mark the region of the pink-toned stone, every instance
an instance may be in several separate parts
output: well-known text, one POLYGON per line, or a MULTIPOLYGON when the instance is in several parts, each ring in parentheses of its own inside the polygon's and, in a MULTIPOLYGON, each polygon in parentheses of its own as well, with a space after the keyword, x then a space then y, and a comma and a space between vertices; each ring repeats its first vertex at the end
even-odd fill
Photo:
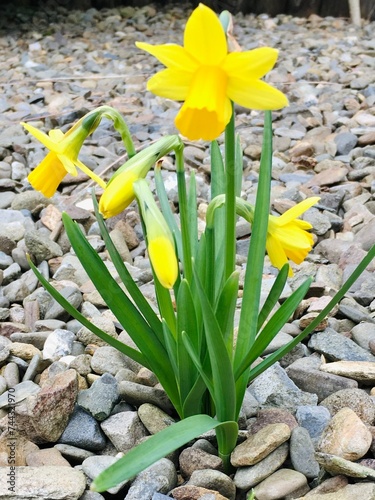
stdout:
POLYGON ((372 435, 370 431, 351 408, 343 408, 334 416, 322 434, 318 447, 320 452, 338 456, 350 461, 354 461, 360 459, 366 454, 370 447, 372 442, 372 435))
POLYGON ((198 500, 207 495, 210 494, 210 500, 224 500, 228 500, 226 497, 222 496, 219 492, 212 490, 200 487, 188 485, 184 485, 176 488, 172 490, 173 498, 176 500, 198 500))
POLYGON ((54 448, 48 448, 44 449, 38 450, 27 455, 26 462, 28 466, 58 466, 71 467, 70 463, 62 456, 58 449, 54 448))

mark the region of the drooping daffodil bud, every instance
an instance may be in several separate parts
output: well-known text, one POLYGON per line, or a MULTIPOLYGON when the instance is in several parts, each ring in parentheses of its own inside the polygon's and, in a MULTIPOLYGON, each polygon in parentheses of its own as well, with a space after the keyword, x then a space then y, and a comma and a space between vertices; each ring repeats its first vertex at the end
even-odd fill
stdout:
POLYGON ((105 218, 113 217, 125 209, 135 198, 135 194, 133 186, 134 182, 145 177, 155 163, 171 151, 182 147, 182 143, 177 135, 171 135, 163 138, 139 152, 122 165, 110 179, 99 202, 99 210, 105 218))
POLYGON ((171 232, 167 224, 154 199, 147 182, 145 179, 139 179, 134 184, 134 190, 136 195, 146 232, 147 248, 150 260, 155 274, 162 286, 169 289, 173 287, 178 275, 178 263, 175 250, 174 240, 171 232))

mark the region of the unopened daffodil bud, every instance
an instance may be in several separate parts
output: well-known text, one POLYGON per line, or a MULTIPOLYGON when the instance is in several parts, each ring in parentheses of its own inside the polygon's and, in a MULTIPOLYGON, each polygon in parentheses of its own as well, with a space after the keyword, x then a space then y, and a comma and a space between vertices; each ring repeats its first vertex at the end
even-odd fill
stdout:
POLYGON ((140 179, 134 183, 134 189, 146 231, 148 254, 155 274, 162 286, 169 289, 173 287, 178 275, 178 263, 176 255, 174 242, 172 234, 162 214, 157 206, 146 180, 140 179))
POLYGON ((182 143, 178 136, 175 135, 171 136, 167 136, 141 151, 131 158, 119 168, 109 181, 99 202, 99 210, 105 218, 113 217, 125 209, 135 198, 135 194, 133 186, 134 182, 145 177, 154 164, 161 158, 171 151, 182 147, 182 143))

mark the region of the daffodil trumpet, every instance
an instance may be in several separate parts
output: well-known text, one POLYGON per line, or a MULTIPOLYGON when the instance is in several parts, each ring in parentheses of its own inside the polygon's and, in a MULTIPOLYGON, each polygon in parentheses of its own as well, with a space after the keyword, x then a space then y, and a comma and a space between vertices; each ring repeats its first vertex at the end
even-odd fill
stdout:
POLYGON ((145 179, 138 179, 134 184, 134 188, 146 233, 147 243, 147 249, 152 266, 156 276, 159 281, 164 288, 171 289, 176 281, 178 274, 178 263, 176 255, 174 242, 172 234, 167 224, 154 199, 147 182, 145 179))
POLYGON ((105 219, 117 215, 127 207, 134 200, 135 196, 133 185, 135 181, 145 177, 150 169, 164 156, 172 151, 178 151, 183 149, 183 143, 177 135, 170 135, 163 138, 144 149, 131 158, 120 167, 111 178, 107 184, 99 202, 99 210, 105 219))
POLYGON ((231 101, 247 108, 266 110, 280 109, 288 104, 288 100, 283 93, 260 79, 275 66, 278 53, 275 49, 267 47, 259 48, 248 51, 229 53, 227 39, 221 23, 215 12, 203 4, 199 4, 187 21, 184 34, 184 45, 171 44, 153 45, 143 42, 136 42, 137 47, 156 57, 166 68, 150 78, 147 84, 147 89, 157 95, 171 99, 184 102, 175 119, 175 125, 182 135, 191 140, 203 139, 211 141, 219 136, 224 130, 232 115, 231 101))
POLYGON ((84 116, 70 129, 64 134, 61 130, 57 129, 51 130, 48 135, 28 123, 21 122, 24 128, 50 150, 48 154, 36 168, 29 174, 28 179, 33 188, 39 191, 47 197, 53 196, 64 177, 68 174, 73 176, 77 176, 77 168, 86 174, 104 189, 106 185, 105 181, 93 172, 77 158, 86 138, 95 131, 103 117, 110 119, 114 122, 115 127, 119 132, 122 138, 130 156, 135 153, 133 143, 129 131, 125 122, 119 112, 108 106, 102 106, 90 112, 84 116))

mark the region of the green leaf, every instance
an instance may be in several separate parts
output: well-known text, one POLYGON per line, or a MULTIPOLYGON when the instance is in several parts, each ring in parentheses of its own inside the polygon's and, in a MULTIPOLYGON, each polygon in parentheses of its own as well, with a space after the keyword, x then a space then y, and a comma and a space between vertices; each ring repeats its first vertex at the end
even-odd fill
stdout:
POLYGON ((269 344, 290 318, 306 294, 312 282, 312 278, 309 278, 292 293, 288 298, 272 316, 257 337, 251 349, 236 370, 235 375, 236 381, 244 372, 264 351, 269 344))
POLYGON ((288 276, 289 264, 285 264, 279 272, 273 285, 263 306, 259 314, 258 319, 257 331, 259 331, 265 321, 278 301, 283 290, 288 276))
POLYGON ((250 381, 253 380, 269 367, 271 366, 280 359, 304 339, 308 335, 313 332, 317 326, 341 300, 350 289, 361 274, 375 257, 375 245, 373 245, 367 254, 335 295, 327 305, 307 327, 296 337, 289 343, 270 355, 250 371, 250 381))
POLYGON ((158 336, 162 336, 162 327, 161 322, 147 300, 137 286, 127 268, 124 264, 122 259, 111 239, 103 218, 98 209, 98 204, 93 190, 92 196, 94 207, 96 217, 99 225, 100 231, 112 261, 118 273, 121 280, 135 303, 150 326, 158 336))
POLYGON ((233 415, 235 410, 236 400, 234 377, 231 361, 224 342, 223 335, 211 305, 196 273, 194 275, 201 304, 207 344, 212 372, 214 391, 211 395, 215 404, 218 419, 222 421, 227 420, 234 420, 233 415))
POLYGON ((90 330, 102 340, 137 362, 150 369, 150 367, 142 353, 128 346, 100 329, 92 323, 67 301, 44 277, 31 261, 32 260, 28 259, 29 265, 43 286, 50 294, 69 314, 80 322, 84 326, 90 330))
POLYGON ((135 306, 114 279, 99 256, 88 242, 77 224, 73 222, 67 214, 63 213, 62 217, 68 237, 77 256, 90 278, 108 306, 135 343, 146 359, 148 364, 163 386, 172 402, 178 404, 179 398, 177 387, 173 375, 173 370, 162 342, 148 324, 135 306))
POLYGON ((210 156, 211 158, 211 199, 225 192, 225 176, 224 163, 222 155, 217 140, 211 142, 210 156))
POLYGON ((188 352, 182 339, 183 331, 188 336, 196 352, 200 352, 200 336, 197 323, 194 303, 189 286, 186 280, 182 279, 177 299, 177 349, 179 378, 178 376, 181 398, 183 402, 193 386, 198 375, 197 370, 188 352))
POLYGON ((223 338, 226 345, 229 356, 232 357, 233 349, 233 331, 234 315, 236 308, 238 294, 239 278, 239 273, 235 271, 228 279, 223 288, 216 308, 216 317, 219 325, 221 325, 221 330, 223 334, 223 338))
MULTIPOLYGON (((265 111, 265 117, 264 132, 259 179, 252 231, 245 275, 242 304, 237 340, 234 365, 237 372, 245 357, 251 349, 256 337, 260 304, 260 298, 268 222, 270 202, 270 190, 272 166, 272 115, 270 111, 265 111)), ((239 412, 247 384, 247 377, 245 373, 241 380, 237 382, 237 412, 239 412)))
POLYGON ((127 454, 97 476, 91 486, 91 490, 102 492, 124 481, 132 478, 140 472, 157 461, 205 432, 223 425, 228 424, 228 422, 220 422, 206 415, 195 415, 174 424, 164 429, 129 451, 127 454))

